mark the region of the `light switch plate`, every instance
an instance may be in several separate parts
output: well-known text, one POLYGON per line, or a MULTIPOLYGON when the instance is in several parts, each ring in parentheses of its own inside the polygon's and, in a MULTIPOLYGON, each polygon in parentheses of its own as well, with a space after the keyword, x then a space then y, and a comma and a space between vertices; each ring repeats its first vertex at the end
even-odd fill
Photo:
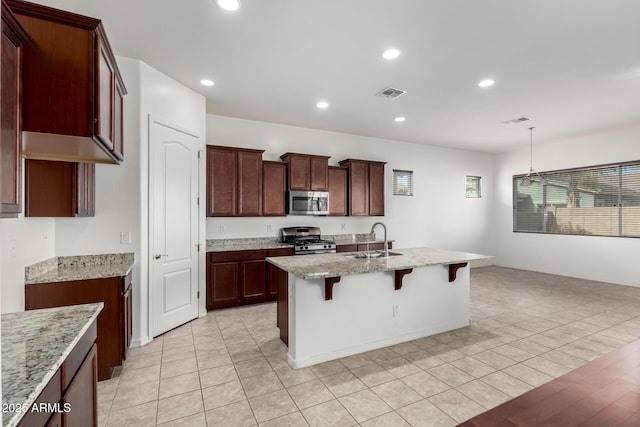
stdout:
POLYGON ((131 244, 131 232, 127 231, 123 231, 121 232, 120 233, 120 243, 123 244, 131 244))

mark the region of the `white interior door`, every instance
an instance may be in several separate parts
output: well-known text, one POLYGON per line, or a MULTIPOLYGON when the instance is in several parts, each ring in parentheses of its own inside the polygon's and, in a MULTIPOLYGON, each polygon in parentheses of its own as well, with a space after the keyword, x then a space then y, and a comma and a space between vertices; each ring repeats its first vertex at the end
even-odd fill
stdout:
POLYGON ((198 317, 198 285, 199 281, 198 254, 198 210, 199 166, 198 153, 201 144, 199 136, 156 120, 150 119, 150 196, 150 277, 152 313, 152 332, 154 337, 198 317))

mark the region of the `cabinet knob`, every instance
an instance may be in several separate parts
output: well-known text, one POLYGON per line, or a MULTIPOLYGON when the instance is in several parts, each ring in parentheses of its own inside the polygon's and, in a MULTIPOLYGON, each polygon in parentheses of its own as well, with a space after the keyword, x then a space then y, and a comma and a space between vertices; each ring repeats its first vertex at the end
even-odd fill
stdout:
POLYGON ((162 254, 157 254, 153 257, 157 260, 161 258, 162 257, 166 257, 169 255, 165 254, 161 255, 162 254))

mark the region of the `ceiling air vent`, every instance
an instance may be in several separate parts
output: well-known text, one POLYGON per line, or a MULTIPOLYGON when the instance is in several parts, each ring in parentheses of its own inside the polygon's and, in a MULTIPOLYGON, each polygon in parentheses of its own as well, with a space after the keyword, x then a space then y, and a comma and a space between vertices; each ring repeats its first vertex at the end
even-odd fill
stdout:
POLYGON ((394 99, 406 93, 406 91, 390 87, 388 87, 384 89, 375 94, 377 96, 383 97, 385 98, 394 99))
POLYGON ((506 121, 504 121, 503 124, 517 124, 532 120, 528 117, 519 117, 506 121))

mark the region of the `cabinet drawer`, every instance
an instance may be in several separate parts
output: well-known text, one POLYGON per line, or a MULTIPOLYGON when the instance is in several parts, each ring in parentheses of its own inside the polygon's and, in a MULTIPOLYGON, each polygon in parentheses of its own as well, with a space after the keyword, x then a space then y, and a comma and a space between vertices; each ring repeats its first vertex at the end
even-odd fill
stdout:
MULTIPOLYGON (((34 406, 41 403, 50 404, 55 404, 61 401, 61 374, 59 369, 34 402, 34 406)), ((17 427, 24 427, 41 426, 45 425, 53 412, 44 412, 28 411, 20 421, 17 427)))
POLYGON ((209 262, 219 262, 240 261, 253 260, 264 259, 266 255, 266 250, 247 250, 245 251, 235 251, 217 252, 213 252, 209 253, 209 262))
POLYGON ((94 321, 68 356, 62 365, 61 370, 61 375, 62 391, 66 390, 81 366, 86 356, 94 345, 97 338, 97 321, 94 321))
POLYGON ((293 248, 280 248, 276 249, 268 249, 265 256, 270 257, 285 256, 289 256, 293 255, 293 248))
POLYGON ((336 246, 336 252, 340 253, 343 252, 354 252, 358 250, 358 246, 355 244, 342 244, 336 246))

